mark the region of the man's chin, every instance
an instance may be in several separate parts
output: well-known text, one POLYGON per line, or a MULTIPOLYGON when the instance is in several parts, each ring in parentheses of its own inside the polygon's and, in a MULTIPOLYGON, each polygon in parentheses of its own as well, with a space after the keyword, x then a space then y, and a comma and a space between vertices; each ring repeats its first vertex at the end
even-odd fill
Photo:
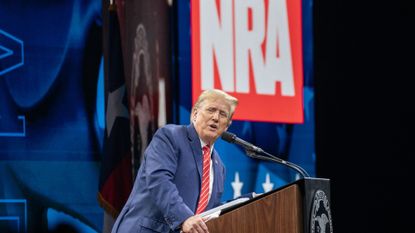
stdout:
POLYGON ((201 139, 206 142, 204 143, 210 143, 210 144, 214 143, 219 136, 217 133, 213 133, 209 132, 211 133, 205 135, 205 139, 201 139))
POLYGON ((210 136, 211 141, 213 141, 213 142, 217 140, 220 135, 217 133, 214 134, 210 136))

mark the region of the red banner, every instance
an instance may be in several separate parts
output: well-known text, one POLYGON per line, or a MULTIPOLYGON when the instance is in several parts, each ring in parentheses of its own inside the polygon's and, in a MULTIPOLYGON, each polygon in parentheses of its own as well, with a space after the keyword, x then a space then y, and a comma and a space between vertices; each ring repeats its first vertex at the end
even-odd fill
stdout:
POLYGON ((257 0, 251 1, 223 0, 209 1, 191 0, 192 59, 192 94, 194 103, 201 92, 206 89, 215 88, 221 89, 240 99, 240 103, 234 115, 234 120, 245 120, 290 123, 303 123, 303 73, 301 0, 288 1, 282 0, 257 0))

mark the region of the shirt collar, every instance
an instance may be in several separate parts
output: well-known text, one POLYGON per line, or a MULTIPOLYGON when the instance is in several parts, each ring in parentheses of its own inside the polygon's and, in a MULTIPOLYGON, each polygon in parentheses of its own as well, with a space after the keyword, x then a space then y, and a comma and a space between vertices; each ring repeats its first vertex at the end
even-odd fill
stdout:
MULTIPOLYGON (((201 147, 202 148, 208 144, 206 143, 202 140, 199 138, 200 139, 201 147)), ((211 146, 210 144, 210 153, 212 153, 212 152, 214 145, 213 143, 211 146)))

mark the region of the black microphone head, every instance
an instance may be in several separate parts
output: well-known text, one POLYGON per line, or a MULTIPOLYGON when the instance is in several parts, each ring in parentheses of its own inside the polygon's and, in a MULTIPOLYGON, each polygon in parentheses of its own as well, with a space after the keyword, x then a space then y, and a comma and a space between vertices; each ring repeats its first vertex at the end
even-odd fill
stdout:
POLYGON ((224 133, 223 131, 221 138, 226 141, 232 143, 235 141, 236 135, 232 133, 225 131, 224 133))

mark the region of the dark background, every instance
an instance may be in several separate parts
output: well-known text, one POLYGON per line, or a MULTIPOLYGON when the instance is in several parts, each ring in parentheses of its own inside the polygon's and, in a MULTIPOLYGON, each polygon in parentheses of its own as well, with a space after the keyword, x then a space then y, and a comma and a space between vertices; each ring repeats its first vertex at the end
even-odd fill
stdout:
POLYGON ((413 71, 414 15, 413 8, 403 1, 324 1, 314 0, 314 7, 316 128, 317 176, 331 178, 331 203, 334 232, 408 232, 413 226, 414 197, 412 168, 414 160, 414 102, 413 71))

